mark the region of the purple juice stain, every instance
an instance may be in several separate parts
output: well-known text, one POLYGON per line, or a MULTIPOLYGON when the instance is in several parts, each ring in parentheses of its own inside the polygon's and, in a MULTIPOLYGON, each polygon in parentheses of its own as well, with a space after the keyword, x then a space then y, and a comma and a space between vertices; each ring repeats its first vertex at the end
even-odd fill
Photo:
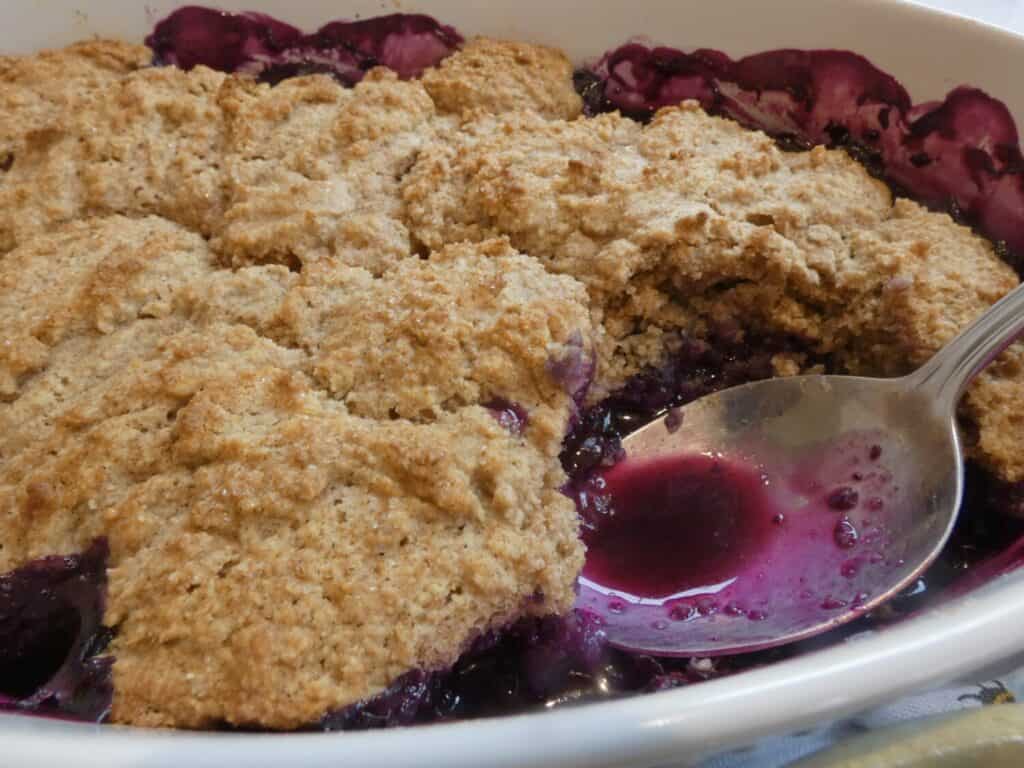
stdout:
MULTIPOLYGON (((719 389, 771 376, 770 356, 782 351, 805 355, 810 365, 820 364, 826 372, 838 372, 828 359, 816 359, 810 346, 795 338, 719 335, 714 331, 705 342, 682 337, 662 366, 643 371, 603 401, 583 411, 565 441, 561 459, 571 479, 565 490, 576 499, 584 527, 599 525, 609 511, 601 469, 604 460, 621 454, 621 437, 673 408, 719 389)), ((867 614, 819 638, 791 646, 717 659, 712 677, 791 657, 807 649, 819 648, 846 635, 881 626, 908 615, 942 595, 945 586, 960 580, 968 567, 967 562, 984 561, 1005 548, 1007 541, 1024 540, 1024 524, 996 511, 1024 508, 1024 483, 1008 492, 990 476, 970 465, 967 477, 967 502, 950 545, 925 575, 929 590, 910 596, 900 595, 887 603, 885 612, 867 614)), ((716 615, 722 608, 713 597, 701 597, 685 603, 674 603, 668 608, 670 620, 696 619, 716 615)), ((638 690, 660 690, 661 682, 680 680, 668 672, 638 690)), ((796 595, 800 601, 821 601, 821 595, 805 587, 796 595)), ((1024 554, 1004 560, 1000 567, 1011 567, 1024 562, 1024 554)), ((869 553, 867 561, 876 566, 885 561, 881 552, 869 553)), ((658 663, 669 669, 677 660, 658 658, 658 663)), ((818 485, 813 493, 822 493, 826 490, 818 485)), ((874 539, 881 533, 874 527, 874 539)), ((624 653, 621 658, 637 658, 624 653)))
POLYGON ((312 34, 304 34, 296 28, 266 15, 255 13, 234 14, 196 6, 187 6, 176 11, 158 24, 145 42, 154 51, 154 63, 189 69, 201 65, 225 72, 245 72, 267 82, 276 83, 289 77, 318 73, 330 74, 348 87, 359 82, 368 70, 376 66, 390 68, 404 78, 418 77, 426 68, 434 66, 458 48, 464 40, 453 28, 439 23, 431 17, 418 14, 393 14, 357 21, 337 21, 328 23, 312 34))
POLYGON ((700 616, 710 616, 718 613, 720 606, 714 599, 704 598, 697 601, 696 607, 697 611, 700 616))
MULTIPOLYGON (((588 551, 583 576, 606 588, 644 598, 661 598, 695 587, 717 584, 734 576, 757 556, 768 537, 777 531, 772 520, 776 513, 756 470, 715 457, 693 455, 634 462, 627 459, 603 474, 611 511, 597 525, 583 530, 583 539, 588 551)), ((725 613, 742 613, 738 606, 726 605, 725 613)))
POLYGON ((694 605, 687 603, 675 603, 669 610, 669 618, 673 621, 686 621, 696 617, 698 614, 698 610, 694 605))
POLYGON ((729 604, 728 602, 723 610, 723 614, 730 616, 735 616, 744 615, 745 611, 742 607, 735 603, 730 602, 729 604))
POLYGON ((882 539, 884 532, 882 528, 876 525, 871 525, 866 519, 863 523, 863 527, 860 532, 859 541, 865 545, 874 545, 882 539))

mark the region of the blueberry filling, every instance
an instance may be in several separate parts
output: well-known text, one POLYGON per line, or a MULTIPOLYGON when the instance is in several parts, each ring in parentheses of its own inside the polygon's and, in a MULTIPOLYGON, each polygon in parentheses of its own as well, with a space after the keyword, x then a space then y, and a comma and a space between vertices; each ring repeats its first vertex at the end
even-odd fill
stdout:
POLYGON ((34 561, 8 574, 0 575, 0 710, 11 709, 97 720, 106 716, 111 700, 110 659, 102 655, 111 636, 110 631, 102 625, 106 579, 107 546, 99 540, 82 554, 49 557, 34 561))
POLYGON ((663 366, 647 370, 630 379, 623 387, 595 406, 584 411, 565 439, 561 456, 562 464, 570 478, 569 492, 577 499, 586 522, 586 502, 581 502, 578 494, 585 492, 593 470, 613 464, 621 454, 620 438, 668 411, 712 392, 747 382, 768 378, 774 374, 770 358, 779 353, 803 351, 796 340, 781 338, 758 338, 744 341, 736 329, 723 327, 714 330, 707 341, 682 336, 671 343, 672 350, 663 366))
POLYGON ((595 371, 595 364, 585 351, 582 335, 577 331, 571 335, 565 348, 559 355, 549 358, 546 365, 547 371, 551 378, 562 387, 564 391, 572 397, 577 404, 581 403, 585 397, 593 378, 595 371))
MULTIPOLYGON (((900 83, 852 52, 775 50, 737 60, 706 48, 692 53, 630 44, 614 50, 573 78, 589 115, 615 109, 644 120, 657 108, 693 97, 709 110, 773 134, 785 147, 796 150, 822 143, 846 148, 878 175, 924 204, 949 210, 998 244, 1017 267, 1024 265, 1022 158, 1013 121, 1004 105, 975 88, 957 88, 942 103, 914 105, 900 83)), ((1003 485, 976 467, 969 467, 963 513, 948 547, 921 580, 876 612, 830 634, 798 645, 719 659, 667 659, 623 653, 604 644, 599 621, 581 610, 559 618, 529 619, 477 638, 451 670, 408 672, 380 696, 329 714, 311 727, 322 730, 364 729, 487 716, 670 688, 765 664, 835 642, 838 636, 877 627, 1024 564, 1024 484, 1003 485)), ((104 653, 113 631, 102 626, 107 550, 101 541, 80 554, 41 559, 0 577, 0 708, 98 721, 105 718, 112 698, 111 658, 104 653)), ((459 33, 427 16, 400 14, 353 22, 333 22, 310 35, 267 16, 184 7, 157 25, 148 40, 156 64, 245 72, 271 84, 296 75, 325 72, 351 87, 373 66, 384 65, 407 79, 440 62, 463 42, 459 33)), ((773 375, 771 358, 778 353, 799 354, 831 371, 830 360, 817 358, 797 339, 745 336, 735 328, 717 328, 704 341, 681 336, 671 346, 664 365, 642 372, 601 402, 578 412, 563 445, 562 462, 569 479, 564 491, 576 502, 586 539, 610 534, 601 527, 608 497, 600 473, 622 457, 621 437, 666 412, 669 429, 685 429, 675 409, 705 394, 773 375)), ((549 373, 581 407, 595 371, 578 338, 548 364, 549 373)), ((488 406, 497 421, 512 434, 522 434, 530 417, 520 405, 496 397, 488 406)), ((851 487, 834 488, 827 503, 840 513, 861 501, 851 487)), ((844 545, 855 535, 839 521, 836 536, 844 545)))
POLYGON ((486 407, 501 426, 514 435, 521 435, 529 423, 529 412, 519 404, 507 400, 503 398, 495 398, 488 403, 486 407))
POLYGON ((190 69, 200 65, 226 72, 246 72, 272 84, 293 76, 317 73, 328 73, 349 87, 360 81, 367 70, 377 66, 387 66, 404 78, 415 77, 447 56, 463 41, 454 29, 423 15, 395 14, 358 21, 339 21, 326 24, 313 34, 304 34, 297 28, 261 14, 252 13, 232 14, 201 7, 189 6, 178 10, 156 26, 145 42, 154 52, 154 63, 190 69))

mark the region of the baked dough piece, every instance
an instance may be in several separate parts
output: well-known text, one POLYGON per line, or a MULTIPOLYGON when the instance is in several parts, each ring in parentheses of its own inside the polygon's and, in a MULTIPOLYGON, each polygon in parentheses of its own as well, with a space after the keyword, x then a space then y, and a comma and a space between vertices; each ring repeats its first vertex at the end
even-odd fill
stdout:
MULTIPOLYGON (((660 111, 646 127, 614 114, 576 121, 545 120, 532 111, 470 117, 458 130, 421 152, 403 187, 412 234, 430 247, 454 240, 508 236, 515 247, 541 260, 550 270, 575 277, 587 287, 592 309, 601 322, 600 374, 591 395, 598 398, 664 354, 667 339, 678 328, 701 335, 710 323, 728 323, 756 331, 794 334, 856 373, 889 375, 910 371, 1018 282, 1015 275, 986 242, 940 213, 930 212, 907 200, 893 201, 887 189, 844 153, 819 147, 804 153, 784 153, 766 135, 705 114, 694 102, 660 111)), ((1024 480, 1024 458, 1011 447, 1024 441, 1024 423, 1009 404, 1024 393, 1016 347, 973 385, 963 411, 980 430, 972 454, 1004 480, 1024 480)))
POLYGON ((222 158, 227 127, 219 99, 225 75, 200 67, 186 73, 172 68, 148 68, 59 81, 62 91, 52 84, 0 85, 0 92, 21 101, 0 122, 0 137, 13 148, 10 166, 0 179, 0 253, 63 222, 94 215, 122 214, 130 216, 158 214, 204 234, 211 233, 224 209, 222 158))
POLYGON ((419 82, 404 82, 385 69, 375 69, 353 89, 346 89, 325 75, 294 78, 272 87, 235 81, 230 100, 232 135, 224 160, 228 181, 228 205, 213 246, 233 264, 275 262, 297 267, 329 256, 379 275, 413 252, 402 214, 398 183, 419 150, 435 136, 434 105, 419 82))
POLYGON ((461 49, 424 73, 421 81, 440 112, 459 114, 465 111, 499 113, 522 110, 532 110, 546 118, 573 119, 582 113, 582 100, 572 85, 573 66, 561 50, 527 43, 479 37, 471 40, 461 49))
POLYGON ((501 241, 455 248, 429 261, 413 259, 380 281, 362 269, 325 261, 301 278, 277 265, 221 270, 202 238, 164 220, 115 218, 75 223, 14 250, 0 264, 0 314, 22 328, 33 364, 20 367, 0 409, 0 572, 47 553, 77 551, 103 535, 111 546, 106 623, 114 627, 114 720, 133 724, 196 727, 225 722, 292 729, 381 691, 406 670, 450 667, 473 637, 522 617, 568 611, 582 558, 573 503, 558 491, 565 479, 556 455, 573 406, 571 395, 549 371, 549 361, 587 352, 580 340, 592 336, 583 287, 570 278, 554 276, 501 241), (493 399, 515 402, 527 420, 513 430, 499 420, 493 399), (356 372, 341 389, 338 375, 356 372))

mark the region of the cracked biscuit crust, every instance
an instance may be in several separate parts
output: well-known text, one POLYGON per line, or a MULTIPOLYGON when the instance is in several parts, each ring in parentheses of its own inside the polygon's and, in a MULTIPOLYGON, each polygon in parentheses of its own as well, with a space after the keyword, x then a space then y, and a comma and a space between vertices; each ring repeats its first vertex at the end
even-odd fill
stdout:
POLYGON ((575 334, 592 335, 582 287, 497 242, 456 248, 429 261, 415 259, 379 281, 360 268, 320 261, 317 272, 299 276, 277 265, 221 270, 203 238, 163 220, 111 218, 79 222, 13 250, 1 265, 22 278, 55 269, 62 281, 8 280, 0 291, 0 314, 20 312, 26 336, 10 346, 29 349, 31 365, 18 367, 7 401, 0 404, 0 571, 46 553, 76 551, 101 534, 111 548, 107 623, 118 629, 114 643, 114 720, 147 725, 203 726, 223 721, 289 729, 314 721, 328 710, 368 697, 409 669, 448 667, 475 633, 502 626, 520 616, 566 611, 582 559, 573 504, 557 490, 565 479, 556 457, 571 398, 545 376, 546 354, 556 354, 575 334), (522 435, 506 431, 487 405, 496 396, 519 398, 531 417, 522 435), (357 371, 344 393, 333 390, 333 375, 357 371), (438 346, 423 342, 444 336, 454 341, 438 346))
MULTIPOLYGON (((135 216, 157 214, 209 235, 225 207, 221 167, 227 136, 226 116, 218 100, 226 76, 201 67, 188 73, 169 68, 146 68, 131 71, 121 77, 105 76, 67 80, 54 108, 45 100, 55 85, 48 83, 38 91, 44 101, 7 115, 0 137, 12 159, 0 185, 0 252, 65 222, 96 215, 123 214, 135 216)), ((7 102, 17 97, 18 90, 34 92, 35 84, 0 82, 0 99, 7 102)))
POLYGON ((330 256, 379 275, 413 252, 403 218, 398 182, 424 145, 436 138, 435 106, 419 82, 400 82, 393 73, 378 68, 351 90, 342 89, 326 75, 289 79, 273 88, 231 80, 230 113, 231 136, 224 161, 227 208, 216 231, 215 248, 234 264, 274 262, 297 266, 330 256))
POLYGON ((435 67, 427 70, 422 77, 423 84, 440 112, 456 114, 478 112, 499 113, 528 110, 550 119, 574 119, 582 113, 582 101, 572 84, 573 67, 566 55, 558 49, 524 43, 481 37, 471 40, 461 49, 435 67))
MULTIPOLYGON (((1015 275, 986 242, 949 218, 906 200, 893 201, 887 189, 846 154, 818 147, 805 153, 784 153, 766 135, 705 114, 694 102, 661 110, 649 125, 641 126, 616 114, 569 122, 546 120, 532 112, 470 117, 443 143, 426 147, 402 184, 412 235, 431 247, 452 240, 508 236, 513 246, 585 284, 604 336, 599 343, 600 374, 591 396, 598 398, 662 354, 666 332, 681 328, 700 334, 709 322, 727 322, 758 331, 795 334, 858 374, 897 374, 919 364, 1018 282, 1015 275)), ((1004 480, 1024 480, 1024 457, 1014 447, 1024 440, 1024 424, 1007 404, 1024 395, 1019 346, 980 376, 966 396, 963 411, 980 429, 971 453, 1004 480)))
MULTIPOLYGON (((583 558, 573 506, 561 493, 560 444, 575 403, 551 373, 553 360, 598 358, 592 400, 661 358, 681 329, 699 334, 714 322, 798 335, 854 372, 897 374, 922 361, 1017 281, 987 243, 943 216, 898 199, 841 152, 783 153, 765 136, 685 105, 663 110, 645 127, 614 114, 583 120, 565 56, 544 47, 479 38, 415 82, 376 69, 352 90, 316 74, 268 86, 206 70, 148 69, 146 49, 102 41, 0 62, 0 467, 0 571, 107 536, 111 549, 106 623, 114 627, 114 720, 167 727, 230 723, 290 729, 379 692, 408 669, 449 666, 475 634, 525 615, 565 611, 583 558), (506 430, 493 410, 513 402, 529 416, 521 435, 506 430)), ((975 382, 963 406, 977 433, 974 455, 1006 480, 1024 479, 1016 407, 1024 387, 1020 353, 1015 347, 975 382)), ((795 373, 801 363, 785 359, 778 372, 795 373)))

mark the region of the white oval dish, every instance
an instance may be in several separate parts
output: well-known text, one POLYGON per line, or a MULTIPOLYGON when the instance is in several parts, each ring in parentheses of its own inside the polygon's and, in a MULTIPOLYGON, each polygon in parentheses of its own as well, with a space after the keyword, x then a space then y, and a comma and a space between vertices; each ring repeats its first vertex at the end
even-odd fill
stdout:
MULTIPOLYGON (((66 768, 173 768, 236 765, 270 768, 299 763, 310 768, 344 765, 385 767, 414 765, 475 766, 642 766, 687 764, 706 754, 867 707, 916 688, 932 685, 1003 663, 1024 652, 1024 573, 1018 573, 882 633, 856 636, 841 645, 736 676, 668 692, 536 714, 397 730, 338 734, 241 734, 173 732, 86 725, 0 714, 0 764, 13 768, 62 765, 66 768)), ((523 0, 474 3, 446 0, 419 2, 238 0, 216 3, 227 10, 260 10, 309 29, 333 18, 377 15, 397 10, 427 12, 469 34, 484 33, 557 45, 582 61, 638 34, 680 47, 715 47, 735 56, 779 47, 852 49, 904 82, 916 101, 939 97, 958 83, 977 85, 1005 102, 1019 120, 1024 119, 1024 91, 1017 80, 1024 69, 1024 38, 975 22, 892 0, 782 0, 771 4, 737 0, 601 0, 523 0)), ((4 6, 7 23, 0 33, 0 53, 27 52, 97 35, 141 40, 153 22, 183 3, 161 0, 144 5, 132 0, 10 0, 4 6)))

